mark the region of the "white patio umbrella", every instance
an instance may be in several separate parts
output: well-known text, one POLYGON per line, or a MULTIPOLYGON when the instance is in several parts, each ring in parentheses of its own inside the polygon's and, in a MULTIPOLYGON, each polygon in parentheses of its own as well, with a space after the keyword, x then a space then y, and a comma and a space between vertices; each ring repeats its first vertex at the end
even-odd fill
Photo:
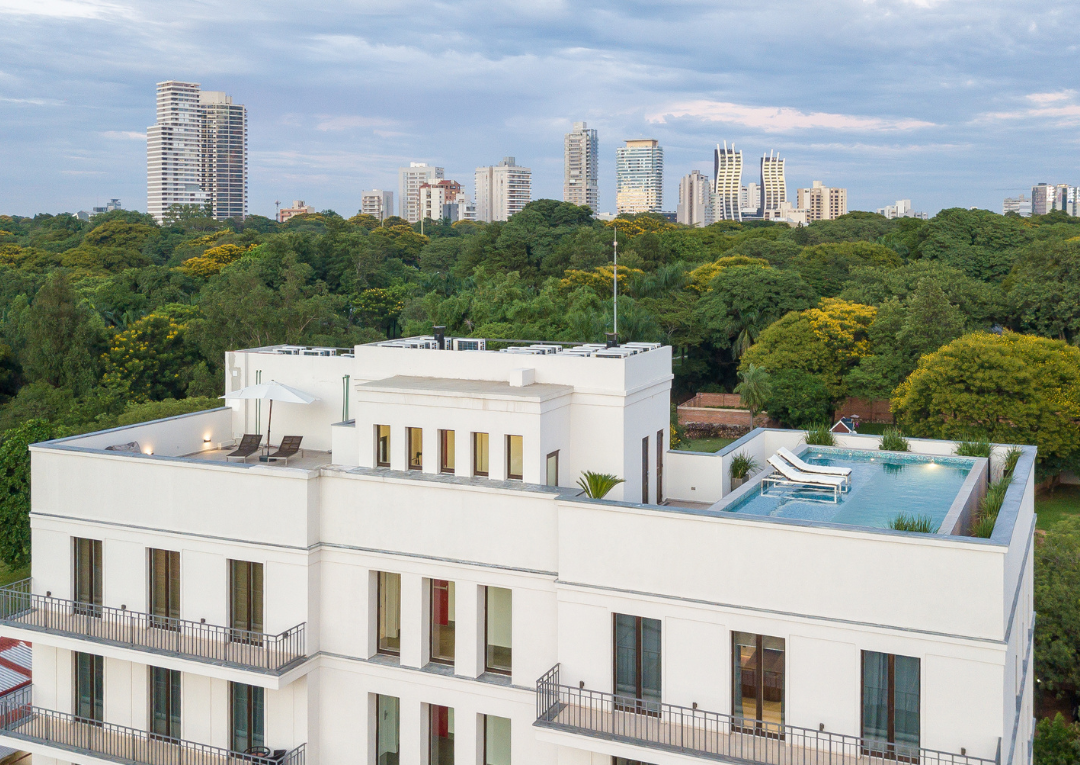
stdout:
POLYGON ((251 385, 229 393, 222 397, 227 400, 245 399, 270 401, 268 420, 266 449, 269 455, 273 401, 298 404, 309 404, 317 400, 317 397, 275 381, 251 385))

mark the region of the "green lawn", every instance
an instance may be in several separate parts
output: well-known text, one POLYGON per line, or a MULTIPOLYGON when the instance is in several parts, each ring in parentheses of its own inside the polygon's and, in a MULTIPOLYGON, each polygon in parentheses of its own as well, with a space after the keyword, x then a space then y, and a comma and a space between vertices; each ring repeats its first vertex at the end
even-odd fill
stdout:
POLYGON ((715 452, 734 442, 734 439, 716 438, 702 438, 700 439, 685 439, 677 448, 681 450, 703 452, 715 452))
POLYGON ((1053 493, 1043 492, 1036 495, 1037 528, 1045 530, 1050 528, 1067 516, 1080 517, 1080 486, 1070 485, 1058 485, 1053 493))
POLYGON ((30 570, 29 566, 19 569, 14 570, 5 565, 0 562, 0 586, 6 585, 30 577, 30 570))
POLYGON ((873 423, 868 422, 864 423, 860 423, 858 427, 858 433, 868 435, 882 435, 886 428, 895 427, 887 423, 873 423))

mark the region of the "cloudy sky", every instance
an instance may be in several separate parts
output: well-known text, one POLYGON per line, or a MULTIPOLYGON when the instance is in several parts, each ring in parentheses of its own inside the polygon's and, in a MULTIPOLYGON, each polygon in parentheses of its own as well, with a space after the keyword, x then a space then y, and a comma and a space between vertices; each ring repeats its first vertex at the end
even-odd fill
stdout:
POLYGON ((576 119, 600 130, 600 209, 614 208, 614 150, 623 138, 658 138, 665 149, 665 209, 675 209, 679 177, 696 168, 711 174, 712 146, 725 139, 745 151, 744 183, 753 179, 756 158, 773 148, 786 158, 789 194, 815 180, 848 188, 851 209, 874 209, 904 197, 928 213, 949 206, 978 206, 1000 211, 1001 200, 1042 181, 1080 183, 1078 163, 1080 17, 1074 3, 983 0, 834 0, 826 3, 675 0, 663 3, 538 0, 413 2, 294 2, 227 0, 0 0, 0 213, 22 214, 84 210, 118 196, 126 208, 146 209, 145 130, 154 120, 155 82, 186 79, 229 94, 249 112, 249 211, 272 216, 275 202, 302 198, 317 208, 355 214, 363 188, 397 188, 397 166, 416 160, 437 164, 471 189, 474 168, 510 155, 533 170, 533 197, 562 197, 562 137, 576 119))

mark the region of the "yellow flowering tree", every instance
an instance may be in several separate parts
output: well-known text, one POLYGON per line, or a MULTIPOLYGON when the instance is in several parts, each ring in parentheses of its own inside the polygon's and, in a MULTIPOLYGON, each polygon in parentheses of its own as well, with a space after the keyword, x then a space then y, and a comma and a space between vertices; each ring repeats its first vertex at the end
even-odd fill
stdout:
POLYGON ((105 373, 102 382, 113 387, 127 388, 133 401, 146 401, 182 397, 186 388, 189 373, 194 363, 194 354, 184 341, 185 326, 170 317, 158 314, 149 314, 113 337, 108 350, 102 357, 105 373))
POLYGON ((702 293, 708 290, 712 279, 725 268, 733 266, 754 265, 767 268, 771 265, 767 260, 740 255, 723 257, 713 262, 706 263, 694 269, 687 274, 688 283, 687 287, 695 292, 702 293))
MULTIPOLYGON (((565 272, 565 278, 559 281, 561 289, 568 293, 580 287, 584 287, 591 290, 603 298, 611 297, 613 290, 614 265, 604 265, 591 270, 580 270, 570 269, 565 272)), ((621 266, 618 269, 619 294, 626 294, 629 282, 632 278, 642 275, 643 270, 621 266)))
POLYGON ((206 249, 201 255, 188 259, 180 266, 180 270, 191 275, 206 278, 218 274, 227 265, 237 260, 255 248, 255 243, 244 247, 233 244, 224 244, 206 249))

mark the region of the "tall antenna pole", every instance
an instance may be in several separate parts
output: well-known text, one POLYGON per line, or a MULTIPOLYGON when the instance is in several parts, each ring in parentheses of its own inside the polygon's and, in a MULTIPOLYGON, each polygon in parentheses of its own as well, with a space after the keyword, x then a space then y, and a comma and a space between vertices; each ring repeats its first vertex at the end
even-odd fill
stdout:
POLYGON ((618 339, 617 308, 617 227, 613 221, 613 227, 614 237, 613 241, 614 255, 613 282, 613 298, 614 324, 613 329, 616 336, 616 342, 618 339))

